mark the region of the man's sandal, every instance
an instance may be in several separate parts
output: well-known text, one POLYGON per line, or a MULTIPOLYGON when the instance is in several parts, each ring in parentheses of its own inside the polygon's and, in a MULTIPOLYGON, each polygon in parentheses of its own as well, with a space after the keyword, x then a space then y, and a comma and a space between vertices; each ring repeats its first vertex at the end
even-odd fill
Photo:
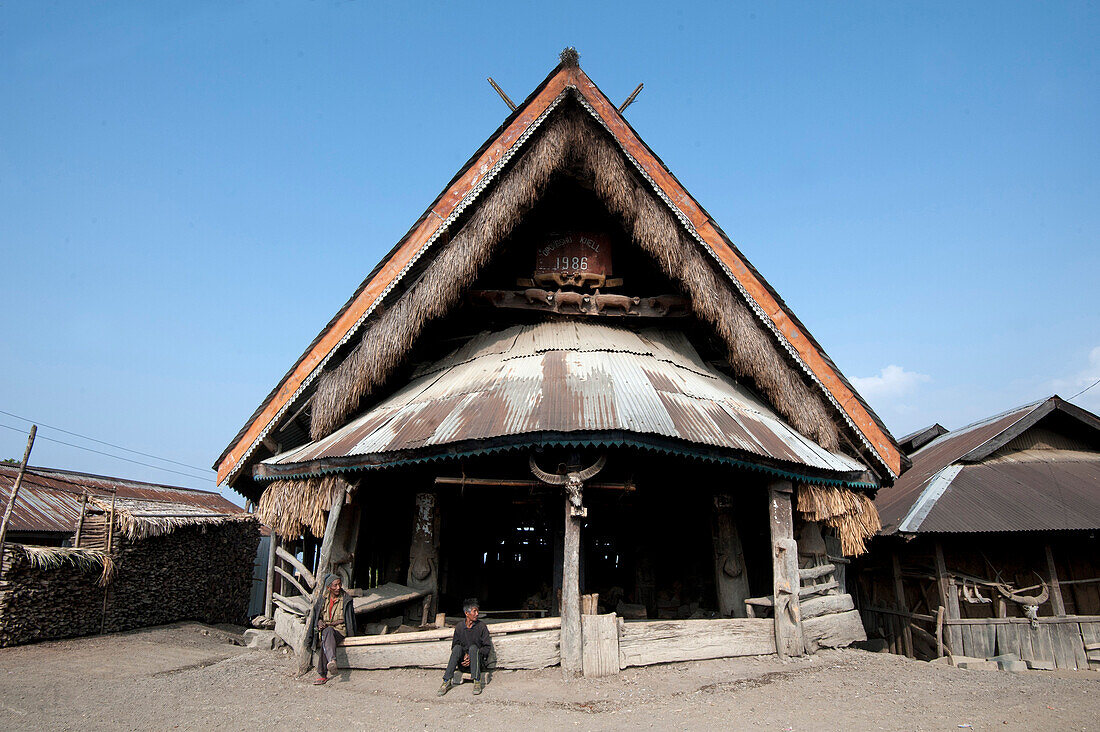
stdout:
POLYGON ((313 685, 323 685, 327 683, 329 679, 323 676, 320 676, 314 680, 313 685))

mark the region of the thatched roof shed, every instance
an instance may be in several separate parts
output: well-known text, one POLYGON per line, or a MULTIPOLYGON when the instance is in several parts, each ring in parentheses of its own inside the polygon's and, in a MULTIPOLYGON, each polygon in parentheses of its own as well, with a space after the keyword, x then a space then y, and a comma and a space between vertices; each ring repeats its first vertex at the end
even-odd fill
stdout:
MULTIPOLYGON (((231 519, 249 516, 246 512, 218 493, 214 492, 38 466, 28 466, 10 520, 9 539, 35 545, 59 545, 74 538, 86 496, 110 504, 111 496, 116 496, 118 504, 136 505, 146 503, 174 516, 201 516, 231 519)), ((5 504, 18 473, 18 465, 0 465, 0 505, 5 504)))
MULTIPOLYGON (((260 531, 255 518, 217 493, 54 469, 30 466, 25 472, 12 515, 11 529, 0 560, 0 646, 134 628, 188 619, 213 622, 245 622, 260 531)), ((0 467, 0 499, 5 502, 18 467, 0 467)))

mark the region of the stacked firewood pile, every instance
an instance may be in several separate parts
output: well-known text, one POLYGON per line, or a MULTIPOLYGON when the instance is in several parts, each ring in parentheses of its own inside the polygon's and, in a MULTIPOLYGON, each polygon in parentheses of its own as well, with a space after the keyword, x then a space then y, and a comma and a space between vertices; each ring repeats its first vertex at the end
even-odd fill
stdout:
POLYGON ((116 578, 108 587, 107 632, 184 620, 193 620, 208 623, 231 623, 246 624, 251 589, 253 565, 259 540, 259 529, 253 521, 235 521, 213 526, 184 526, 168 534, 134 542, 123 542, 116 554, 116 578))
POLYGON ((0 646, 129 629, 184 620, 212 623, 246 623, 259 530, 254 520, 238 520, 217 524, 182 526, 169 533, 136 541, 116 540, 111 580, 103 585, 103 561, 68 561, 67 557, 88 557, 96 553, 78 550, 53 549, 60 561, 33 561, 29 552, 16 544, 7 547, 0 585, 0 646), (106 595, 106 622, 103 614, 106 595))
POLYGON ((0 648, 33 641, 98 633, 101 625, 104 588, 99 583, 104 567, 89 553, 71 554, 59 549, 52 552, 51 561, 43 561, 17 544, 7 544, 4 551, 3 574, 0 580, 0 648))

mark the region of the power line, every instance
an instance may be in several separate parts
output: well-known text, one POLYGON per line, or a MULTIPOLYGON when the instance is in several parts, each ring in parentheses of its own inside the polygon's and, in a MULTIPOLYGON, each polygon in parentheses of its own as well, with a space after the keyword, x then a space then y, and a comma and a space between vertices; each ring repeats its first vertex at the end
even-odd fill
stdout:
MULTIPOLYGON (((36 438, 63 445, 124 461, 158 470, 177 474, 197 480, 206 481, 210 480, 210 476, 199 476, 171 469, 158 466, 86 447, 70 443, 40 435, 36 438)), ((23 434, 24 430, 0 423, 1 427, 23 434)))
POLYGON ((1066 400, 1069 401, 1075 398, 1088 391, 1099 384, 1100 384, 1100 378, 1099 378, 1090 385, 1071 397, 1066 400))
POLYGON ((46 424, 40 421, 29 419, 0 409, 0 413, 21 420, 67 434, 130 453, 196 470, 214 472, 209 468, 205 468, 192 465, 135 450, 117 445, 84 435, 46 424))

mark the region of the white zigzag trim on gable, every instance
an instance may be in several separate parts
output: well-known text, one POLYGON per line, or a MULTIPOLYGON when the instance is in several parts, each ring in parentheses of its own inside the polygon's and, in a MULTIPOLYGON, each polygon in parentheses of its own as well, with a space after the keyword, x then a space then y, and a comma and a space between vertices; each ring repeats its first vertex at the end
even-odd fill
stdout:
POLYGON ((864 445, 886 470, 891 477, 896 480, 897 476, 889 467, 876 449, 854 423, 840 404, 809 367, 763 309, 734 275, 728 266, 719 258, 717 254, 699 234, 690 220, 657 184, 641 165, 619 142, 610 128, 574 85, 570 85, 566 89, 572 89, 581 106, 608 132, 618 145, 620 150, 646 180, 658 196, 667 206, 688 232, 720 266, 761 322, 765 324, 802 370, 820 389, 864 445))
POLYGON ((567 95, 570 91, 567 86, 527 128, 513 144, 466 195, 426 242, 341 339, 324 357, 271 419, 247 450, 237 461, 221 484, 226 484, 241 468, 283 416, 323 370, 335 353, 350 340, 368 318, 387 297, 413 266, 431 247, 436 241, 481 194, 567 95))

